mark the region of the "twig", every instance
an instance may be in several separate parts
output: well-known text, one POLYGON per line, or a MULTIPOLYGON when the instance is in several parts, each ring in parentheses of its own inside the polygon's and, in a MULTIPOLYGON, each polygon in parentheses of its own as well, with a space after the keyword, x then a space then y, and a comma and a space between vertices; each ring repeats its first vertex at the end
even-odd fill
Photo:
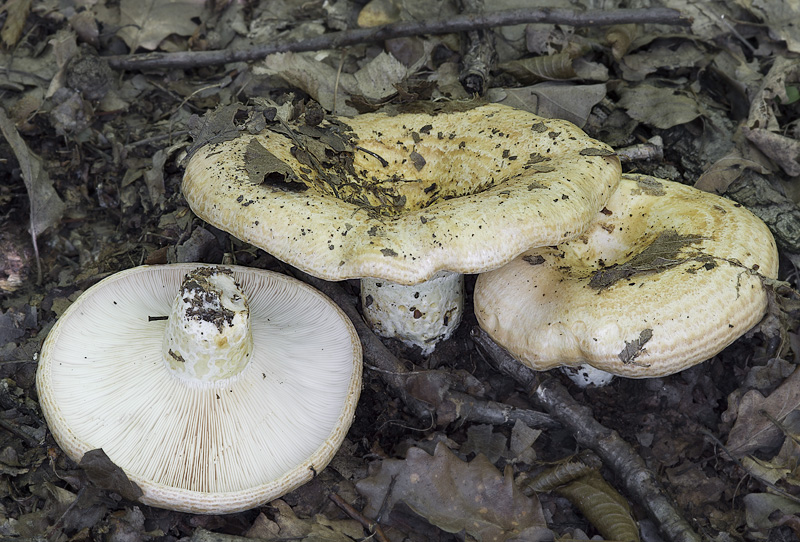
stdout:
MULTIPOLYGON (((549 377, 536 388, 532 396, 538 404, 571 431, 578 444, 594 451, 603 461, 605 465, 612 469, 624 485, 626 492, 646 509, 648 514, 657 525, 666 539, 672 542, 702 542, 700 538, 668 498, 654 474, 630 445, 615 431, 609 430, 594 419, 591 409, 577 402, 557 380, 549 377)), ((511 355, 498 348, 487 352, 493 364, 499 367, 515 367, 510 375, 527 387, 536 377, 526 373, 535 372, 512 360, 511 355)), ((492 341, 486 335, 482 340, 492 341)))
POLYGON ((299 273, 302 279, 327 295, 343 310, 352 321, 361 340, 365 360, 380 369, 379 373, 384 382, 398 394, 403 402, 417 417, 427 419, 444 413, 446 418, 460 419, 479 423, 500 424, 513 424, 518 420, 534 428, 553 428, 561 426, 551 416, 541 412, 513 407, 505 404, 478 398, 451 388, 450 384, 456 383, 451 374, 443 371, 419 371, 408 367, 390 352, 364 321, 356 308, 354 300, 339 285, 299 273), (430 386, 413 386, 422 381, 430 386))
POLYGON ((479 351, 483 353, 487 356, 490 363, 501 372, 509 376, 521 385, 529 395, 533 394, 540 382, 539 373, 528 368, 516 360, 504 349, 490 338, 484 330, 476 325, 471 331, 471 339, 480 347, 479 351))
POLYGON ((0 428, 4 429, 9 432, 19 437, 24 440, 31 448, 39 446, 40 442, 32 436, 26 433, 19 428, 4 419, 0 419, 0 428))
POLYGON ((329 495, 330 500, 332 501, 349 516, 363 526, 377 542, 389 542, 389 539, 384 534, 380 525, 375 521, 371 520, 362 514, 338 495, 339 494, 334 493, 329 495))
MULTIPOLYGON (((459 79, 469 94, 483 96, 486 91, 491 72, 497 63, 497 54, 495 46, 494 33, 488 30, 469 30, 462 42, 462 65, 459 79)), ((483 0, 460 0, 461 10, 464 13, 482 14, 484 5, 483 0)))
POLYGON ((484 29, 493 27, 533 23, 546 23, 580 27, 638 23, 652 23, 674 25, 689 25, 692 21, 676 10, 665 8, 598 10, 578 11, 552 8, 506 10, 483 14, 463 14, 444 19, 422 21, 400 22, 376 27, 327 33, 308 39, 291 42, 278 40, 244 49, 170 53, 154 53, 105 57, 111 67, 118 70, 177 69, 259 60, 273 53, 311 51, 334 49, 356 44, 378 42, 388 39, 428 34, 444 34, 484 29))
POLYGON ((661 137, 657 135, 647 140, 646 142, 618 149, 616 149, 617 154, 621 162, 626 163, 640 161, 650 161, 659 162, 663 160, 663 141, 661 137))
POLYGON ((653 473, 630 445, 615 431, 610 430, 595 420, 589 407, 579 404, 559 382, 554 379, 548 379, 537 388, 534 396, 539 404, 570 429, 578 443, 593 450, 617 474, 628 494, 644 507, 651 518, 658 526, 665 538, 673 542, 701 542, 702 540, 671 502, 653 473))

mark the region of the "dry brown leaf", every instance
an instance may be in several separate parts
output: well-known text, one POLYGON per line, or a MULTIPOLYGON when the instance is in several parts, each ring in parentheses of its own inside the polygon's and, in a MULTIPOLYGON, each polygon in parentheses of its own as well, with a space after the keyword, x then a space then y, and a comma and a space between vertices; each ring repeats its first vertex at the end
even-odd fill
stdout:
POLYGON ((274 520, 277 525, 279 533, 275 539, 288 540, 297 540, 333 542, 349 542, 363 538, 363 527, 354 520, 331 520, 320 514, 312 518, 299 518, 289 505, 282 500, 278 499, 269 504, 277 511, 274 520))
POLYGON ((66 206, 56 192, 40 157, 33 153, 19 134, 10 119, 6 116, 5 111, 0 108, 0 130, 12 149, 19 163, 23 179, 27 190, 30 203, 30 227, 31 233, 34 238, 48 228, 58 223, 66 206))
POLYGON ((743 497, 745 508, 748 529, 753 533, 758 532, 764 536, 748 537, 752 539, 767 539, 767 533, 773 528, 780 525, 781 520, 787 515, 800 514, 800 504, 794 501, 781 496, 768 493, 750 493, 743 497))
POLYGON ((728 450, 737 457, 741 457, 760 448, 778 446, 782 437, 780 430, 769 417, 781 421, 791 412, 800 406, 800 370, 796 369, 785 381, 766 398, 759 392, 755 390, 748 391, 742 398, 738 406, 737 419, 729 434, 726 445, 728 450))
POLYGON ((510 471, 502 474, 481 454, 468 463, 461 460, 443 444, 438 443, 433 456, 418 448, 410 448, 405 460, 382 460, 370 477, 357 482, 357 489, 368 500, 364 515, 375 517, 383 510, 388 511, 401 502, 442 530, 453 533, 463 531, 482 542, 499 542, 507 540, 524 540, 532 542, 551 539, 552 534, 546 525, 540 505, 536 499, 526 497, 516 486, 510 471))
POLYGON ((776 163, 790 176, 795 176, 800 175, 800 141, 786 136, 763 129, 753 129, 743 126, 742 131, 746 138, 776 163))
POLYGON ((527 87, 502 89, 498 88, 490 89, 487 93, 487 97, 490 101, 529 111, 547 118, 558 118, 567 120, 580 127, 584 126, 594 106, 607 95, 606 84, 579 85, 561 82, 544 82, 527 87))
POLYGON ((155 50, 167 36, 174 34, 185 36, 193 35, 197 28, 197 23, 192 20, 202 15, 205 3, 201 0, 122 0, 120 4, 120 23, 121 27, 118 34, 126 43, 132 52, 140 47, 149 50, 155 50))
POLYGON ((611 27, 606 31, 605 38, 607 42, 611 45, 612 51, 612 55, 618 62, 627 52, 632 42, 637 36, 639 32, 639 27, 635 24, 619 24, 611 27))
POLYGON ((573 57, 565 53, 558 53, 553 55, 528 58, 501 63, 499 67, 513 76, 523 84, 530 84, 542 81, 557 80, 564 80, 576 78, 577 74, 573 68, 573 57))
POLYGON ((254 66, 254 73, 265 73, 278 76, 309 94, 313 98, 327 111, 333 111, 335 105, 337 114, 352 115, 357 113, 356 109, 344 103, 351 96, 361 96, 374 101, 382 100, 396 93, 395 85, 404 81, 417 67, 407 68, 390 54, 385 52, 378 55, 354 74, 344 73, 337 75, 337 69, 315 59, 315 53, 289 53, 270 54, 260 66, 254 66))
POLYGON ((624 79, 628 81, 643 81, 647 75, 660 70, 674 70, 682 67, 692 68, 705 63, 709 55, 700 47, 689 40, 681 42, 676 48, 674 42, 654 43, 645 51, 639 52, 625 56, 620 63, 624 79))
POLYGON ((22 35, 25 22, 30 11, 31 4, 31 0, 9 0, 4 6, 0 7, 0 14, 5 11, 8 14, 0 32, 0 39, 5 47, 9 48, 16 45, 22 35))
POLYGON ((131 481, 119 466, 112 462, 105 452, 101 449, 95 449, 86 452, 80 460, 79 465, 86 473, 88 478, 98 487, 104 489, 113 491, 130 500, 137 500, 143 493, 140 487, 135 483, 131 481))
POLYGON ((644 84, 620 90, 621 98, 618 104, 633 118, 661 129, 665 129, 692 121, 703 114, 700 105, 692 98, 668 88, 657 87, 647 84, 644 84))
POLYGON ((724 194, 732 183, 741 176, 746 169, 752 169, 764 175, 771 173, 761 165, 736 154, 732 154, 724 157, 713 164, 699 177, 694 186, 699 189, 708 192, 718 194, 724 194))
POLYGON ((798 37, 798 20, 800 20, 800 3, 793 1, 754 0, 749 2, 750 10, 758 19, 763 20, 773 38, 785 41, 788 49, 794 53, 800 52, 800 37, 798 37))

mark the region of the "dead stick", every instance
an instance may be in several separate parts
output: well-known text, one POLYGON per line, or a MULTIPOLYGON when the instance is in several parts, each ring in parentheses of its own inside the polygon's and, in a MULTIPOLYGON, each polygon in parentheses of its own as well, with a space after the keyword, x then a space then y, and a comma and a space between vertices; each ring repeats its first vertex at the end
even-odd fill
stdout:
POLYGON ((701 542, 702 540, 668 498, 654 474, 630 445, 616 432, 605 427, 595 420, 590 408, 577 402, 557 380, 551 378, 545 381, 536 389, 534 397, 538 400, 539 404, 571 430, 577 442, 581 445, 591 449, 617 474, 628 494, 644 507, 667 540, 674 542, 701 542))
POLYGON ((689 25, 692 21, 676 10, 665 8, 598 10, 578 11, 552 8, 505 10, 482 14, 463 14, 443 19, 420 21, 401 22, 369 28, 327 33, 313 38, 291 42, 278 40, 244 49, 167 53, 154 53, 105 57, 111 67, 119 70, 180 69, 258 60, 274 53, 312 51, 334 49, 357 44, 379 42, 387 39, 430 34, 447 34, 503 26, 533 23, 546 23, 580 27, 640 23, 649 23, 675 25, 689 25))
POLYGON ((578 444, 594 451, 603 461, 622 481, 628 495, 642 505, 667 539, 672 542, 702 542, 700 538, 666 495, 654 474, 630 445, 616 432, 605 427, 595 420, 591 409, 577 402, 555 378, 547 378, 532 391, 530 385, 538 380, 536 372, 515 361, 507 352, 499 347, 490 347, 493 342, 486 332, 476 328, 472 333, 473 338, 482 348, 493 365, 516 380, 532 393, 532 397, 557 420, 570 430, 578 444))
POLYGON ((369 532, 377 542, 390 542, 383 532, 381 527, 377 522, 370 519, 362 514, 335 492, 329 495, 329 497, 332 501, 350 517, 361 524, 363 528, 369 532))

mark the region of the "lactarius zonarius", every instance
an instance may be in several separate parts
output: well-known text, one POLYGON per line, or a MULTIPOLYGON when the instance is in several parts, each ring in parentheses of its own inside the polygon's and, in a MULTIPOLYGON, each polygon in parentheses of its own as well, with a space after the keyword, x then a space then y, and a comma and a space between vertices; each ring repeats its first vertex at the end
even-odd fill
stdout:
POLYGON ((624 175, 618 189, 582 236, 556 246, 532 249, 501 268, 478 277, 475 290, 475 312, 482 328, 521 362, 539 371, 558 366, 586 365, 616 375, 635 378, 654 377, 672 374, 712 357, 761 320, 767 307, 767 294, 761 279, 777 277, 778 255, 772 235, 764 223, 736 202, 683 185, 646 176, 624 175))
POLYGON ((450 335, 460 322, 463 305, 463 273, 478 273, 497 268, 530 247, 556 244, 581 233, 616 188, 620 173, 619 161, 607 145, 591 139, 569 122, 544 118, 505 106, 452 104, 425 112, 394 114, 383 112, 348 118, 329 118, 316 127, 279 124, 256 135, 243 134, 233 140, 205 145, 188 160, 182 191, 194 212, 202 219, 308 273, 327 280, 362 278, 362 303, 365 316, 380 335, 393 336, 430 353, 438 341, 450 335))
POLYGON ((76 462, 88 451, 100 448, 143 490, 142 503, 191 513, 228 513, 252 508, 279 496, 308 481, 328 463, 343 440, 353 418, 361 382, 361 347, 353 326, 337 306, 316 290, 289 277, 266 271, 235 266, 197 268, 197 263, 135 268, 108 277, 83 293, 60 318, 45 340, 37 373, 37 388, 42 408, 55 441, 76 462))

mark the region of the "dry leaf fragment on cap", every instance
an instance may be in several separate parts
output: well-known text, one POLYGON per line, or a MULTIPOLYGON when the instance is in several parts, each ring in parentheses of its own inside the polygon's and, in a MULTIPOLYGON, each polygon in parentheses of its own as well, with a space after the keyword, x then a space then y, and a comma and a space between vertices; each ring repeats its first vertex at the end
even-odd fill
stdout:
POLYGON ((280 274, 237 266, 199 268, 194 264, 137 267, 106 278, 82 294, 59 319, 44 342, 37 374, 37 388, 43 413, 58 445, 76 462, 100 448, 143 493, 140 499, 144 504, 193 513, 228 513, 249 509, 280 496, 311 479, 327 465, 341 443, 353 419, 361 381, 361 346, 352 324, 337 306, 310 286, 280 274))
POLYGON ((426 354, 458 326, 463 308, 461 273, 477 273, 496 268, 530 247, 556 244, 581 233, 616 188, 621 170, 617 157, 603 152, 581 153, 587 149, 612 150, 566 121, 547 119, 502 105, 451 104, 445 107, 418 107, 418 112, 394 114, 383 112, 348 118, 329 118, 317 126, 281 124, 256 135, 244 134, 235 140, 215 143, 198 150, 187 165, 182 190, 193 211, 205 221, 261 248, 308 273, 327 280, 363 278, 362 299, 366 315, 377 332, 421 347, 426 354))
POLYGON ((640 175, 624 175, 619 188, 583 235, 557 246, 530 250, 504 267, 479 276, 475 290, 475 310, 480 326, 519 360, 538 371, 554 367, 588 365, 611 374, 639 378, 669 375, 712 357, 761 320, 768 304, 762 277, 776 278, 779 259, 773 237, 764 223, 737 203, 681 184, 640 175))

